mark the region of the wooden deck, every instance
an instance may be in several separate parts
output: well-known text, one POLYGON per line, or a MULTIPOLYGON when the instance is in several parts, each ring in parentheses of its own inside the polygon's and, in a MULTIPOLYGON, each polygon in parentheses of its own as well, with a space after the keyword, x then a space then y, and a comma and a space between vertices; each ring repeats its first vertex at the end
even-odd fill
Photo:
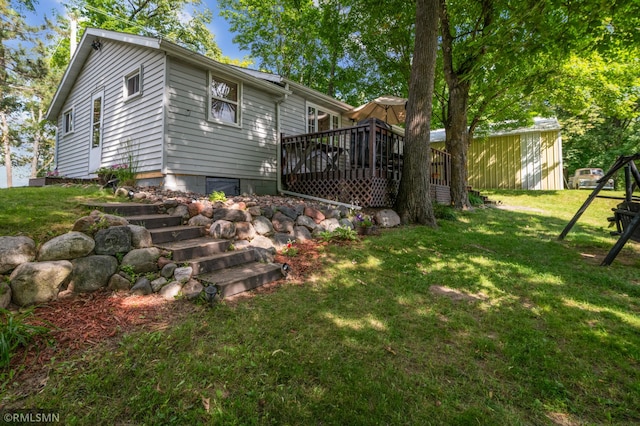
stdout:
MULTIPOLYGON (((355 126, 308 134, 281 137, 282 151, 282 181, 286 190, 325 199, 367 207, 392 207, 395 201, 402 172, 404 149, 404 135, 394 132, 392 128, 379 120, 371 119, 366 122, 355 126)), ((433 199, 439 203, 450 204, 449 182, 451 169, 449 154, 432 148, 431 182, 433 199)))

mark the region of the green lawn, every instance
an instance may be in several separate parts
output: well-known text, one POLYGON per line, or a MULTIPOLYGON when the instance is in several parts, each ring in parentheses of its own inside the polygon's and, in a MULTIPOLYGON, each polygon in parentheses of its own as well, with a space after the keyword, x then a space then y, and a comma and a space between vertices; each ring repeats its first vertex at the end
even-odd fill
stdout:
POLYGON ((12 393, 12 382, 4 383, 1 401, 15 407, 59 410, 65 424, 365 425, 378 424, 407 425, 627 424, 640 423, 640 244, 629 244, 610 268, 597 265, 614 243, 605 221, 616 201, 597 199, 564 242, 556 238, 590 192, 584 191, 531 192, 491 191, 491 199, 500 200, 506 209, 479 209, 461 215, 458 221, 441 221, 439 228, 401 227, 350 245, 332 245, 321 250, 322 266, 302 285, 283 284, 278 290, 235 303, 222 302, 212 309, 202 307, 165 330, 132 333, 68 358, 62 355, 52 363, 47 383, 40 393, 20 399, 12 393))

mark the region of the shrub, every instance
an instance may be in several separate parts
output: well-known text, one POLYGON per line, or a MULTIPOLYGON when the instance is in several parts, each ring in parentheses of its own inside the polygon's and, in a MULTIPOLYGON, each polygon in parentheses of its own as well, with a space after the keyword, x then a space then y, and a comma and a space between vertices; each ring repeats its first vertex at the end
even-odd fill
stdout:
POLYGON ((23 312, 14 313, 5 309, 0 309, 0 368, 8 366, 12 356, 17 348, 21 346, 26 347, 32 342, 33 338, 37 335, 47 334, 50 330, 43 326, 37 326, 26 323, 24 320, 33 315, 33 307, 23 312))

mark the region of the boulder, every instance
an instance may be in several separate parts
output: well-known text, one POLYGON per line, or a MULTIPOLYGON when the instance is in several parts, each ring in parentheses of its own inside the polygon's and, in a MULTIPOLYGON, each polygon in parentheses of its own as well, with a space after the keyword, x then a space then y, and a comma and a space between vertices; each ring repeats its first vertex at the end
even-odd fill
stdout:
POLYGON ((131 229, 127 226, 116 226, 97 231, 94 237, 95 245, 95 253, 99 255, 108 255, 113 256, 119 253, 124 253, 130 251, 132 246, 131 229))
POLYGON ((297 217, 301 214, 298 212, 294 209, 287 206, 278 206, 277 209, 280 213, 293 220, 297 219, 297 217))
POLYGON ((212 206, 206 206, 202 211, 200 214, 210 219, 212 219, 213 218, 214 210, 212 206))
POLYGON ((182 217, 182 219, 186 221, 190 218, 189 212, 187 206, 183 204, 180 204, 174 208, 171 212, 171 216, 175 216, 182 217))
POLYGON ((73 267, 72 263, 67 260, 62 260, 58 261, 30 262, 24 263, 15 268, 10 277, 10 283, 12 294, 12 302, 19 306, 24 306, 37 303, 47 302, 56 298, 61 287, 72 273, 73 267))
MULTIPOLYGON (((310 217, 305 215, 302 215, 297 218, 295 223, 296 225, 306 227, 309 231, 313 231, 318 225, 321 221, 320 222, 316 222, 315 220, 310 217)), ((322 215, 324 221, 324 214, 323 216, 322 215)))
POLYGON ((120 274, 113 274, 109 280, 107 287, 110 290, 116 291, 125 290, 129 290, 131 286, 131 282, 120 274))
POLYGON ((130 290, 131 295, 137 295, 141 296, 148 295, 153 293, 150 282, 146 277, 142 277, 138 279, 130 290))
POLYGON ((236 222, 236 238, 239 240, 246 240, 251 241, 257 234, 252 224, 248 222, 236 222))
POLYGON ((213 223, 213 219, 208 218, 203 215, 199 214, 190 218, 188 222, 188 225, 193 226, 207 226, 213 223))
POLYGON ((174 276, 174 280, 183 283, 187 282, 191 277, 193 272, 193 268, 191 267, 179 267, 175 269, 173 276, 174 276))
POLYGON ((101 228, 106 228, 114 226, 126 226, 130 223, 123 217, 115 215, 109 214, 102 214, 98 222, 102 222, 101 228))
POLYGON ((158 266, 157 261, 161 254, 160 249, 153 247, 149 248, 144 248, 132 250, 124 256, 121 263, 121 267, 127 266, 131 266, 134 273, 158 272, 158 266))
POLYGON ((271 238, 273 238, 274 248, 275 246, 276 250, 280 250, 288 245, 291 240, 292 240, 292 236, 289 234, 281 233, 277 233, 271 238))
POLYGON ((254 229, 258 235, 267 236, 273 235, 275 231, 271 222, 269 219, 263 216, 255 216, 252 222, 254 229))
POLYGON ((169 282, 168 281, 166 277, 162 277, 152 280, 150 284, 153 292, 156 293, 165 285, 169 282))
POLYGON ((108 285, 111 277, 117 272, 118 266, 118 262, 115 257, 107 255, 94 255, 72 260, 73 270, 71 277, 74 292, 80 293, 87 292, 92 292, 108 285))
POLYGON ((11 293, 11 288, 7 282, 1 281, 0 282, 0 309, 6 309, 9 305, 11 301, 12 291, 11 293))
POLYGON ((261 215, 261 211, 260 207, 256 205, 257 206, 252 206, 247 208, 248 213, 251 214, 252 217, 260 216, 261 215))
POLYGON ((39 251, 38 260, 41 261, 68 260, 87 256, 94 250, 95 242, 92 238, 81 232, 73 231, 54 238, 42 245, 39 251))
POLYGON ((326 219, 320 223, 320 226, 324 229, 331 232, 333 231, 340 226, 340 225, 339 221, 335 218, 328 218, 330 219, 326 219))
MULTIPOLYGON (((273 242, 269 237, 259 235, 252 239, 250 245, 253 247, 261 248, 266 249, 271 249, 275 247, 273 242)), ((289 238, 291 237, 287 235, 288 239, 289 238)))
POLYGON ((388 228, 398 226, 401 224, 401 220, 398 214, 394 210, 388 209, 384 209, 376 212, 374 216, 375 223, 379 226, 384 228, 388 228))
POLYGON ((271 263, 275 261, 276 250, 274 247, 266 248, 258 247, 254 247, 253 249, 255 253, 255 260, 259 262, 267 263, 271 263))
POLYGON ((174 263, 167 263, 161 270, 160 275, 163 277, 167 278, 167 279, 172 277, 174 273, 174 272, 177 268, 177 265, 174 263))
POLYGON ((129 224, 128 227, 131 232, 131 245, 133 249, 140 248, 145 248, 152 247, 153 245, 151 234, 148 229, 142 226, 129 224))
POLYGON ((160 289, 159 293, 165 300, 169 301, 173 301, 180 293, 182 289, 183 284, 177 281, 172 281, 160 289))
POLYGON ((30 238, 23 236, 5 236, 0 238, 0 274, 11 271, 20 264, 33 261, 35 259, 36 251, 35 242, 30 238))
POLYGON ((312 240, 313 238, 309 229, 303 226, 296 226, 294 229, 294 237, 296 241, 305 241, 312 240))
POLYGON ((350 229, 355 229, 355 227, 353 223, 350 219, 346 218, 343 218, 339 220, 339 226, 343 228, 350 229))
MULTIPOLYGON (((322 222, 326 218, 324 214, 319 210, 315 208, 311 207, 305 207, 304 211, 304 215, 301 216, 297 219, 300 219, 300 217, 306 217, 314 221, 314 223, 318 224, 322 222)), ((309 228, 312 229, 314 228, 309 228)))
POLYGON ((246 211, 242 210, 226 208, 222 208, 214 211, 213 217, 214 221, 223 220, 234 222, 251 222, 252 218, 250 213, 246 211))
POLYGON ((213 238, 220 239, 234 239, 236 232, 236 227, 234 223, 230 221, 224 220, 217 220, 211 225, 209 233, 213 238))
POLYGON ((82 232, 84 233, 91 234, 94 232, 96 225, 96 216, 83 216, 75 221, 73 226, 72 231, 82 232))
POLYGON ((285 233, 292 234, 294 226, 294 219, 284 214, 280 211, 279 211, 274 214, 272 220, 272 224, 275 231, 279 233, 285 233))
POLYGON ((198 281, 194 279, 191 279, 185 283, 181 291, 184 297, 189 300, 193 300, 197 298, 202 292, 204 288, 202 284, 198 281))

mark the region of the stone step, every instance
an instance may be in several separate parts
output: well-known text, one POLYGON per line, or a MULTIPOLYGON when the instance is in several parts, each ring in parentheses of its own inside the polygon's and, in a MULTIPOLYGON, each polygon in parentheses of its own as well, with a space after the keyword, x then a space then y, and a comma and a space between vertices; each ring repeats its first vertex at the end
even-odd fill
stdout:
POLYGON ((97 209, 106 213, 123 216, 149 215, 158 214, 161 206, 160 204, 130 203, 86 203, 87 206, 97 209))
POLYGON ((217 271, 199 275, 195 277, 205 285, 215 285, 221 297, 228 297, 243 292, 251 290, 263 285, 277 280, 283 278, 280 264, 268 263, 253 262, 217 271))
POLYGON ((233 251, 215 254, 210 256, 191 259, 188 266, 192 267, 194 275, 198 275, 212 272, 244 264, 251 263, 256 261, 256 255, 253 249, 245 249, 241 250, 233 251))
POLYGON ((158 248, 170 251, 172 252, 172 259, 177 262, 180 262, 196 258, 204 257, 226 252, 231 243, 231 240, 214 239, 207 236, 203 237, 179 241, 170 242, 155 244, 158 248))
POLYGON ((154 229, 167 227, 178 226, 182 224, 182 217, 176 216, 170 216, 166 214, 151 214, 147 215, 125 216, 125 218, 130 224, 142 226, 150 230, 154 229))
POLYGON ((204 232, 204 228, 197 226, 173 226, 154 229, 149 229, 152 239, 153 244, 156 245, 163 243, 185 240, 202 237, 204 232))

